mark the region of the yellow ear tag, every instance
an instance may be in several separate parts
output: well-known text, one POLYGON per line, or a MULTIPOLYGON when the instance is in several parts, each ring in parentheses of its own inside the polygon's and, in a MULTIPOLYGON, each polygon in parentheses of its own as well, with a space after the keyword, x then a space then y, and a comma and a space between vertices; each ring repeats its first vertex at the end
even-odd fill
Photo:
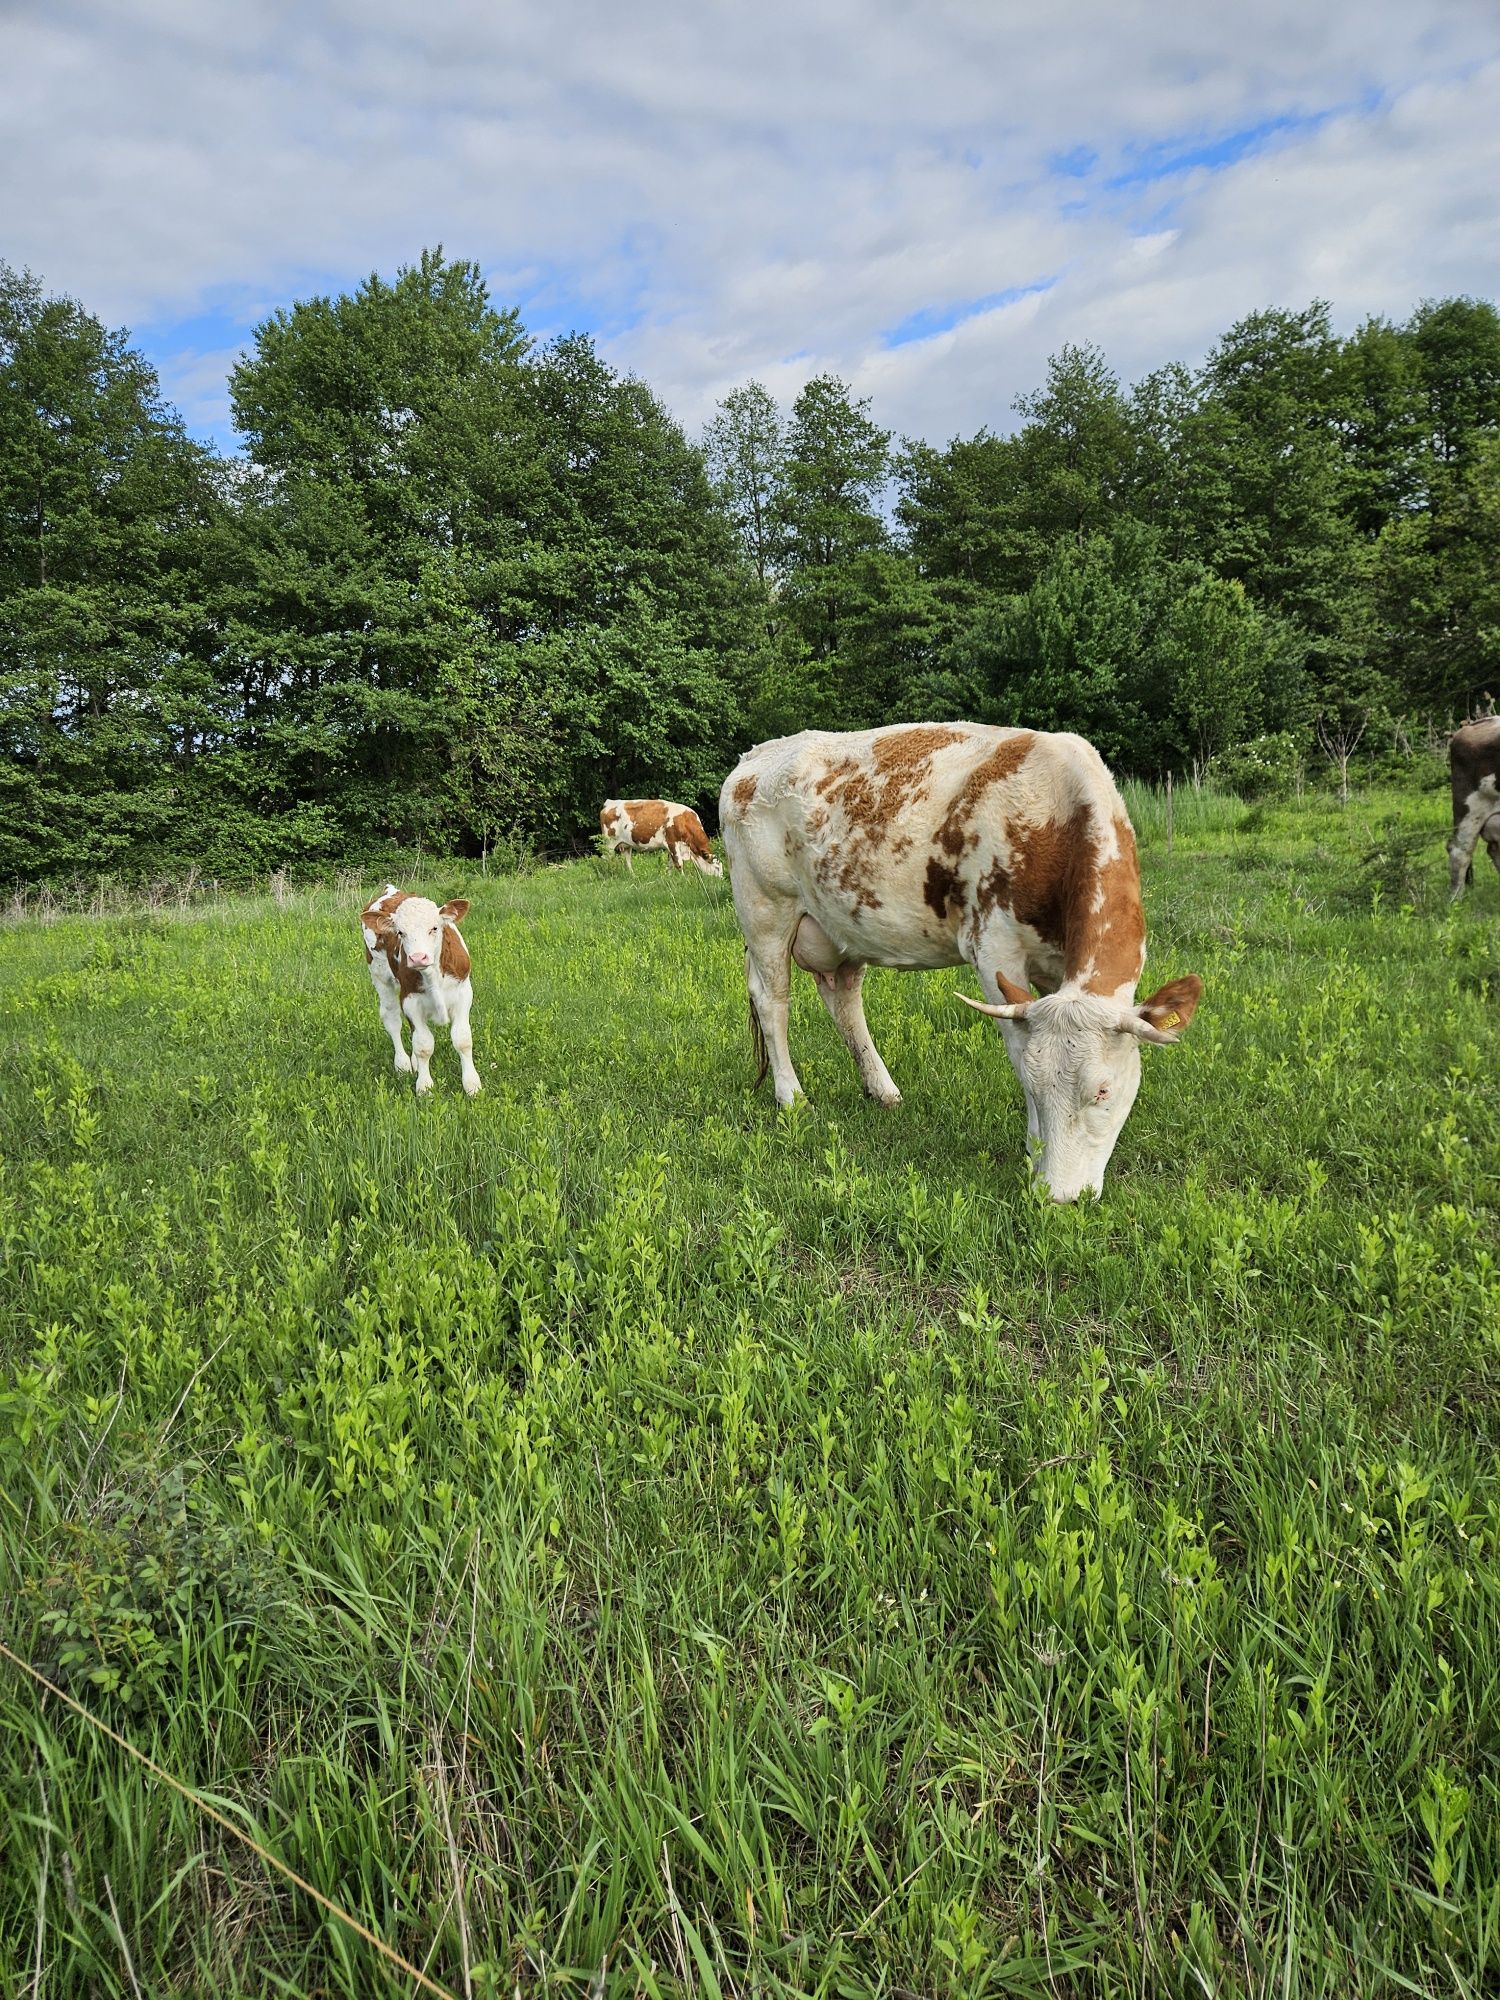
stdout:
POLYGON ((1177 1010, 1173 1010, 1163 1019, 1161 1026, 1163 1030, 1176 1027, 1181 1022, 1181 1015, 1177 1010))

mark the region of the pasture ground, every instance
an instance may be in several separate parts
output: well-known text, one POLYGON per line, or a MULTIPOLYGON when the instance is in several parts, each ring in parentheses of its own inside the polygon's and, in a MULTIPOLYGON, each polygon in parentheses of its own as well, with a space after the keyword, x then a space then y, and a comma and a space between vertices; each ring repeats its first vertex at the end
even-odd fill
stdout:
MULTIPOLYGON (((806 980, 794 1002, 793 1045, 814 1105, 785 1116, 752 1094, 741 957, 726 885, 589 861, 501 881, 429 866, 423 887, 471 896, 481 1100, 465 1102, 445 1039, 428 1103, 392 1075, 354 924, 362 888, 7 929, 0 969, 0 1625, 11 1644, 455 1994, 1481 1994, 1500 1983, 1500 1405, 1500 884, 1481 856, 1470 901, 1446 910, 1445 792, 1256 807, 1182 797, 1169 858, 1158 803, 1138 795, 1154 982, 1196 969, 1207 995, 1181 1048, 1144 1051, 1145 1083, 1099 1204, 1053 1210, 1027 1189, 1020 1100, 995 1029, 952 1002, 957 976, 871 976, 868 1011, 905 1106, 870 1107, 806 980)), ((0 1988, 20 1996, 321 1995, 414 1989, 247 1850, 0 1661, 0 1988)))

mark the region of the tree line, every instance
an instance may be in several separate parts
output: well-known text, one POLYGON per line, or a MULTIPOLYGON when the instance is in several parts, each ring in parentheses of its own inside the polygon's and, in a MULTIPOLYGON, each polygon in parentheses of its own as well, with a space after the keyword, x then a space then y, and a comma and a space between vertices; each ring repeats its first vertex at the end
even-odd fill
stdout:
POLYGON ((588 836, 604 795, 664 794, 711 811, 719 780, 747 743, 788 730, 955 717, 1081 730, 1125 773, 1212 770, 1241 785, 1274 784, 1320 744, 1335 756, 1459 715, 1500 682, 1500 316, 1486 300, 1447 298, 1337 338, 1325 304, 1247 315, 1191 370, 1173 362, 1126 388, 1094 347, 1064 347, 1008 432, 983 427, 944 446, 893 438, 840 380, 820 375, 784 410, 755 382, 729 394, 695 445, 644 383, 610 369, 581 334, 541 344, 488 296, 477 266, 430 252, 393 279, 291 305, 263 322, 228 382, 243 453, 221 458, 192 439, 126 335, 0 264, 0 874, 9 879, 199 866, 221 877, 367 857, 400 845, 475 854, 509 846, 562 850, 588 836))

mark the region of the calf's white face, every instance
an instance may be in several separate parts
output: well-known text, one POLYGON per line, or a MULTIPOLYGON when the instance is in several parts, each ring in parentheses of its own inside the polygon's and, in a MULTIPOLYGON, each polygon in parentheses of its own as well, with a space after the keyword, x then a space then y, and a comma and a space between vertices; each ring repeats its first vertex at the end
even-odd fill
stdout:
POLYGON ((429 899, 408 895, 395 909, 391 919, 396 930, 402 956, 411 967, 419 969, 438 964, 440 959, 443 917, 439 907, 429 899))

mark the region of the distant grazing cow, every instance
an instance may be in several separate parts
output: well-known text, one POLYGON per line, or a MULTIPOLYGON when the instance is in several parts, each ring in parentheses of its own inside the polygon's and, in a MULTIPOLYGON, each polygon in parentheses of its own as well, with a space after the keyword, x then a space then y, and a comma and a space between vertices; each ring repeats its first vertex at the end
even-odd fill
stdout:
POLYGON ((633 853, 664 849, 674 869, 681 873, 684 854, 706 875, 722 876, 723 866, 714 856, 697 814, 689 808, 660 799, 607 800, 600 812, 601 835, 617 855, 623 853, 629 869, 633 853))
POLYGON ((470 1098, 483 1087, 472 1057, 470 957, 457 926, 471 905, 464 899, 438 906, 426 898, 405 894, 391 884, 362 911, 361 920, 367 962, 384 1025, 394 1045, 397 1074, 416 1073, 416 1091, 422 1095, 434 1088, 429 1066, 434 1047, 434 1026, 447 1024, 461 1064, 463 1089, 470 1098), (411 1030, 411 1057, 403 1046, 403 1015, 411 1030))
POLYGON ((1453 734, 1449 747, 1454 825, 1449 848, 1452 900, 1458 900, 1472 879, 1472 858, 1480 837, 1484 839, 1491 859, 1500 870, 1500 717, 1488 717, 1468 723, 1453 734))
POLYGON ((1122 800, 1098 752, 1078 736, 959 724, 898 726, 846 734, 811 731, 755 747, 722 787, 720 813, 736 911, 746 942, 753 1034, 781 1104, 801 1094, 788 1046, 790 964, 810 972, 871 1096, 889 1105, 900 1099, 866 1026, 860 990, 867 964, 919 970, 968 963, 992 1002, 968 1002, 998 1019, 1025 1095, 1034 1167, 1057 1201, 1096 1191, 1140 1084, 1140 1042, 1172 1043, 1191 1019, 1203 987, 1196 974, 1174 979, 1141 1005, 1133 999, 1144 961, 1144 927, 1135 839, 1122 800))

